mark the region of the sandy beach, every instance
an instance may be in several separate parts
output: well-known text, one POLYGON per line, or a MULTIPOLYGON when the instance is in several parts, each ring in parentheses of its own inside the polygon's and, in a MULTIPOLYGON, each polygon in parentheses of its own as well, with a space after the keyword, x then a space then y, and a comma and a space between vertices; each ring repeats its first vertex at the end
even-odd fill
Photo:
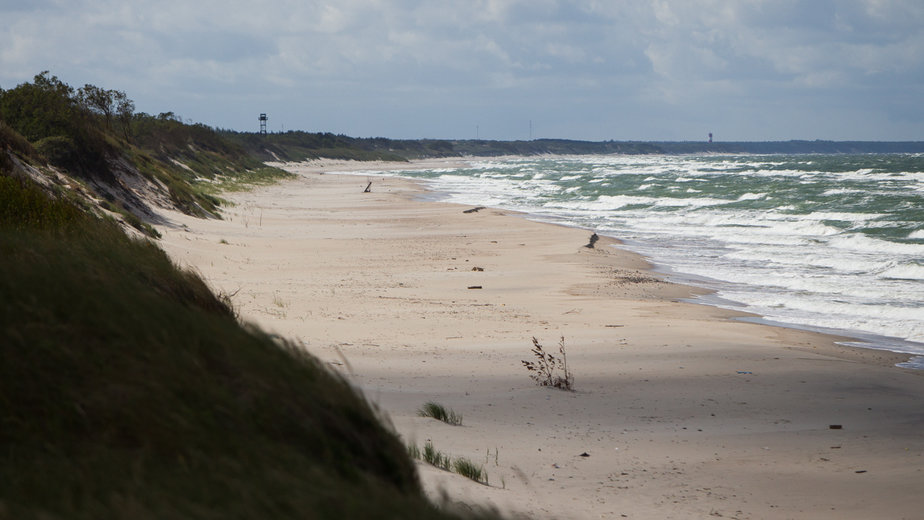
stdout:
MULTIPOLYGON (((428 492, 535 518, 920 518, 924 478, 924 373, 895 367, 904 355, 837 346, 838 337, 738 321, 735 312, 684 302, 698 290, 664 281, 641 257, 618 248, 616 240, 604 237, 588 249, 589 231, 534 222, 510 212, 424 201, 422 187, 406 180, 369 175, 336 175, 329 172, 408 168, 407 164, 318 161, 284 167, 298 174, 296 179, 246 192, 227 193, 223 220, 204 220, 166 211, 160 244, 178 264, 197 269, 214 289, 230 295, 242 318, 298 343, 347 377, 379 407, 406 441, 422 446, 429 439, 442 453, 483 463, 490 481, 486 486, 421 463, 419 473, 428 492), (520 361, 531 360, 532 336, 556 354, 562 336, 575 380, 574 392, 538 387, 520 361), (437 401, 464 416, 460 427, 416 415, 426 401, 437 401)), ((413 163, 422 169, 459 163, 455 160, 413 163)))

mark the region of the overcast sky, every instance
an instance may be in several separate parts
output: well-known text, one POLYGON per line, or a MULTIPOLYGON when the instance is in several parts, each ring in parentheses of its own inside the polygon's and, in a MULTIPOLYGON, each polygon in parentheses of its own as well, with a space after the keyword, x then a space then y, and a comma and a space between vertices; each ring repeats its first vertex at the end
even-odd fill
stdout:
POLYGON ((75 88, 88 83, 126 92, 140 111, 156 114, 170 110, 186 119, 216 127, 257 131, 259 112, 268 113, 270 131, 290 130, 327 131, 361 137, 527 139, 543 137, 598 140, 705 140, 711 131, 717 140, 924 140, 924 0, 585 0, 451 0, 220 1, 200 0, 0 0, 0 88, 12 88, 46 69, 75 88))

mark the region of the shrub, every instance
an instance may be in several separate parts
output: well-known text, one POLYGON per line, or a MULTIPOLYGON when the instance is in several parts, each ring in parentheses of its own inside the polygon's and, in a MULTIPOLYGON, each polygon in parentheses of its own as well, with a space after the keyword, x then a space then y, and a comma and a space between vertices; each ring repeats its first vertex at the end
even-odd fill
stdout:
POLYGON ((559 358, 545 351, 536 337, 532 338, 533 346, 531 350, 537 361, 522 360, 522 363, 530 373, 530 377, 541 386, 547 386, 567 390, 572 390, 574 380, 573 375, 568 368, 565 347, 563 335, 559 342, 559 358))
POLYGON ((107 165, 106 158, 112 154, 112 150, 94 114, 84 108, 78 101, 73 88, 45 72, 35 76, 33 83, 23 83, 12 89, 0 91, 0 111, 3 115, 4 122, 24 138, 35 143, 51 138, 53 140, 43 145, 52 155, 52 163, 66 168, 72 173, 83 177, 111 180, 112 174, 107 165), (70 141, 60 140, 62 136, 70 141))
POLYGON ((72 168, 77 163, 78 149, 73 139, 66 136, 59 135, 44 138, 35 143, 35 148, 53 165, 65 168, 72 168))
POLYGON ((52 198, 32 182, 7 176, 0 176, 0 228, 9 229, 32 230, 61 230, 68 229, 77 224, 85 222, 88 218, 79 208, 60 198, 52 198))
MULTIPOLYGON (((0 118, 0 150, 7 149, 22 156, 34 159, 38 159, 38 153, 29 141, 2 120, 0 118)), ((0 165, 8 168, 12 166, 8 162, 6 154, 0 151, 0 165)))

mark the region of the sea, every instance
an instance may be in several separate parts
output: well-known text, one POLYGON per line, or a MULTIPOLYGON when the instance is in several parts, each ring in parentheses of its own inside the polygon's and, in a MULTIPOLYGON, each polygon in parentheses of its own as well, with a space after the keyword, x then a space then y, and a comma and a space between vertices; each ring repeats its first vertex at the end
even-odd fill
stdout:
POLYGON ((753 313, 763 322, 845 335, 856 339, 849 345, 908 353, 914 356, 904 367, 924 369, 924 154, 806 155, 701 155, 548 156, 470 160, 466 167, 382 172, 423 181, 438 199, 461 204, 516 210, 536 220, 583 228, 624 241, 624 247, 647 257, 668 279, 711 289, 713 294, 696 298, 696 302, 753 313))

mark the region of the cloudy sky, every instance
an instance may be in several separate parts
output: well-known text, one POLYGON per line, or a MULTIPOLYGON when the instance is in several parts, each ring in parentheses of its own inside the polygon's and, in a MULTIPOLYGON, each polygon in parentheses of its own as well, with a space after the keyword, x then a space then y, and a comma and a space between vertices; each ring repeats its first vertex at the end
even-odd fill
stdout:
POLYGON ((711 131, 717 140, 924 140, 924 0, 335 0, 222 1, 200 0, 0 0, 0 88, 12 88, 46 69, 75 88, 87 83, 125 91, 140 111, 154 114, 171 111, 189 120, 223 128, 258 130, 258 113, 267 112, 270 131, 290 130, 327 131, 361 137, 527 139, 545 137, 598 140, 704 140, 711 131))

